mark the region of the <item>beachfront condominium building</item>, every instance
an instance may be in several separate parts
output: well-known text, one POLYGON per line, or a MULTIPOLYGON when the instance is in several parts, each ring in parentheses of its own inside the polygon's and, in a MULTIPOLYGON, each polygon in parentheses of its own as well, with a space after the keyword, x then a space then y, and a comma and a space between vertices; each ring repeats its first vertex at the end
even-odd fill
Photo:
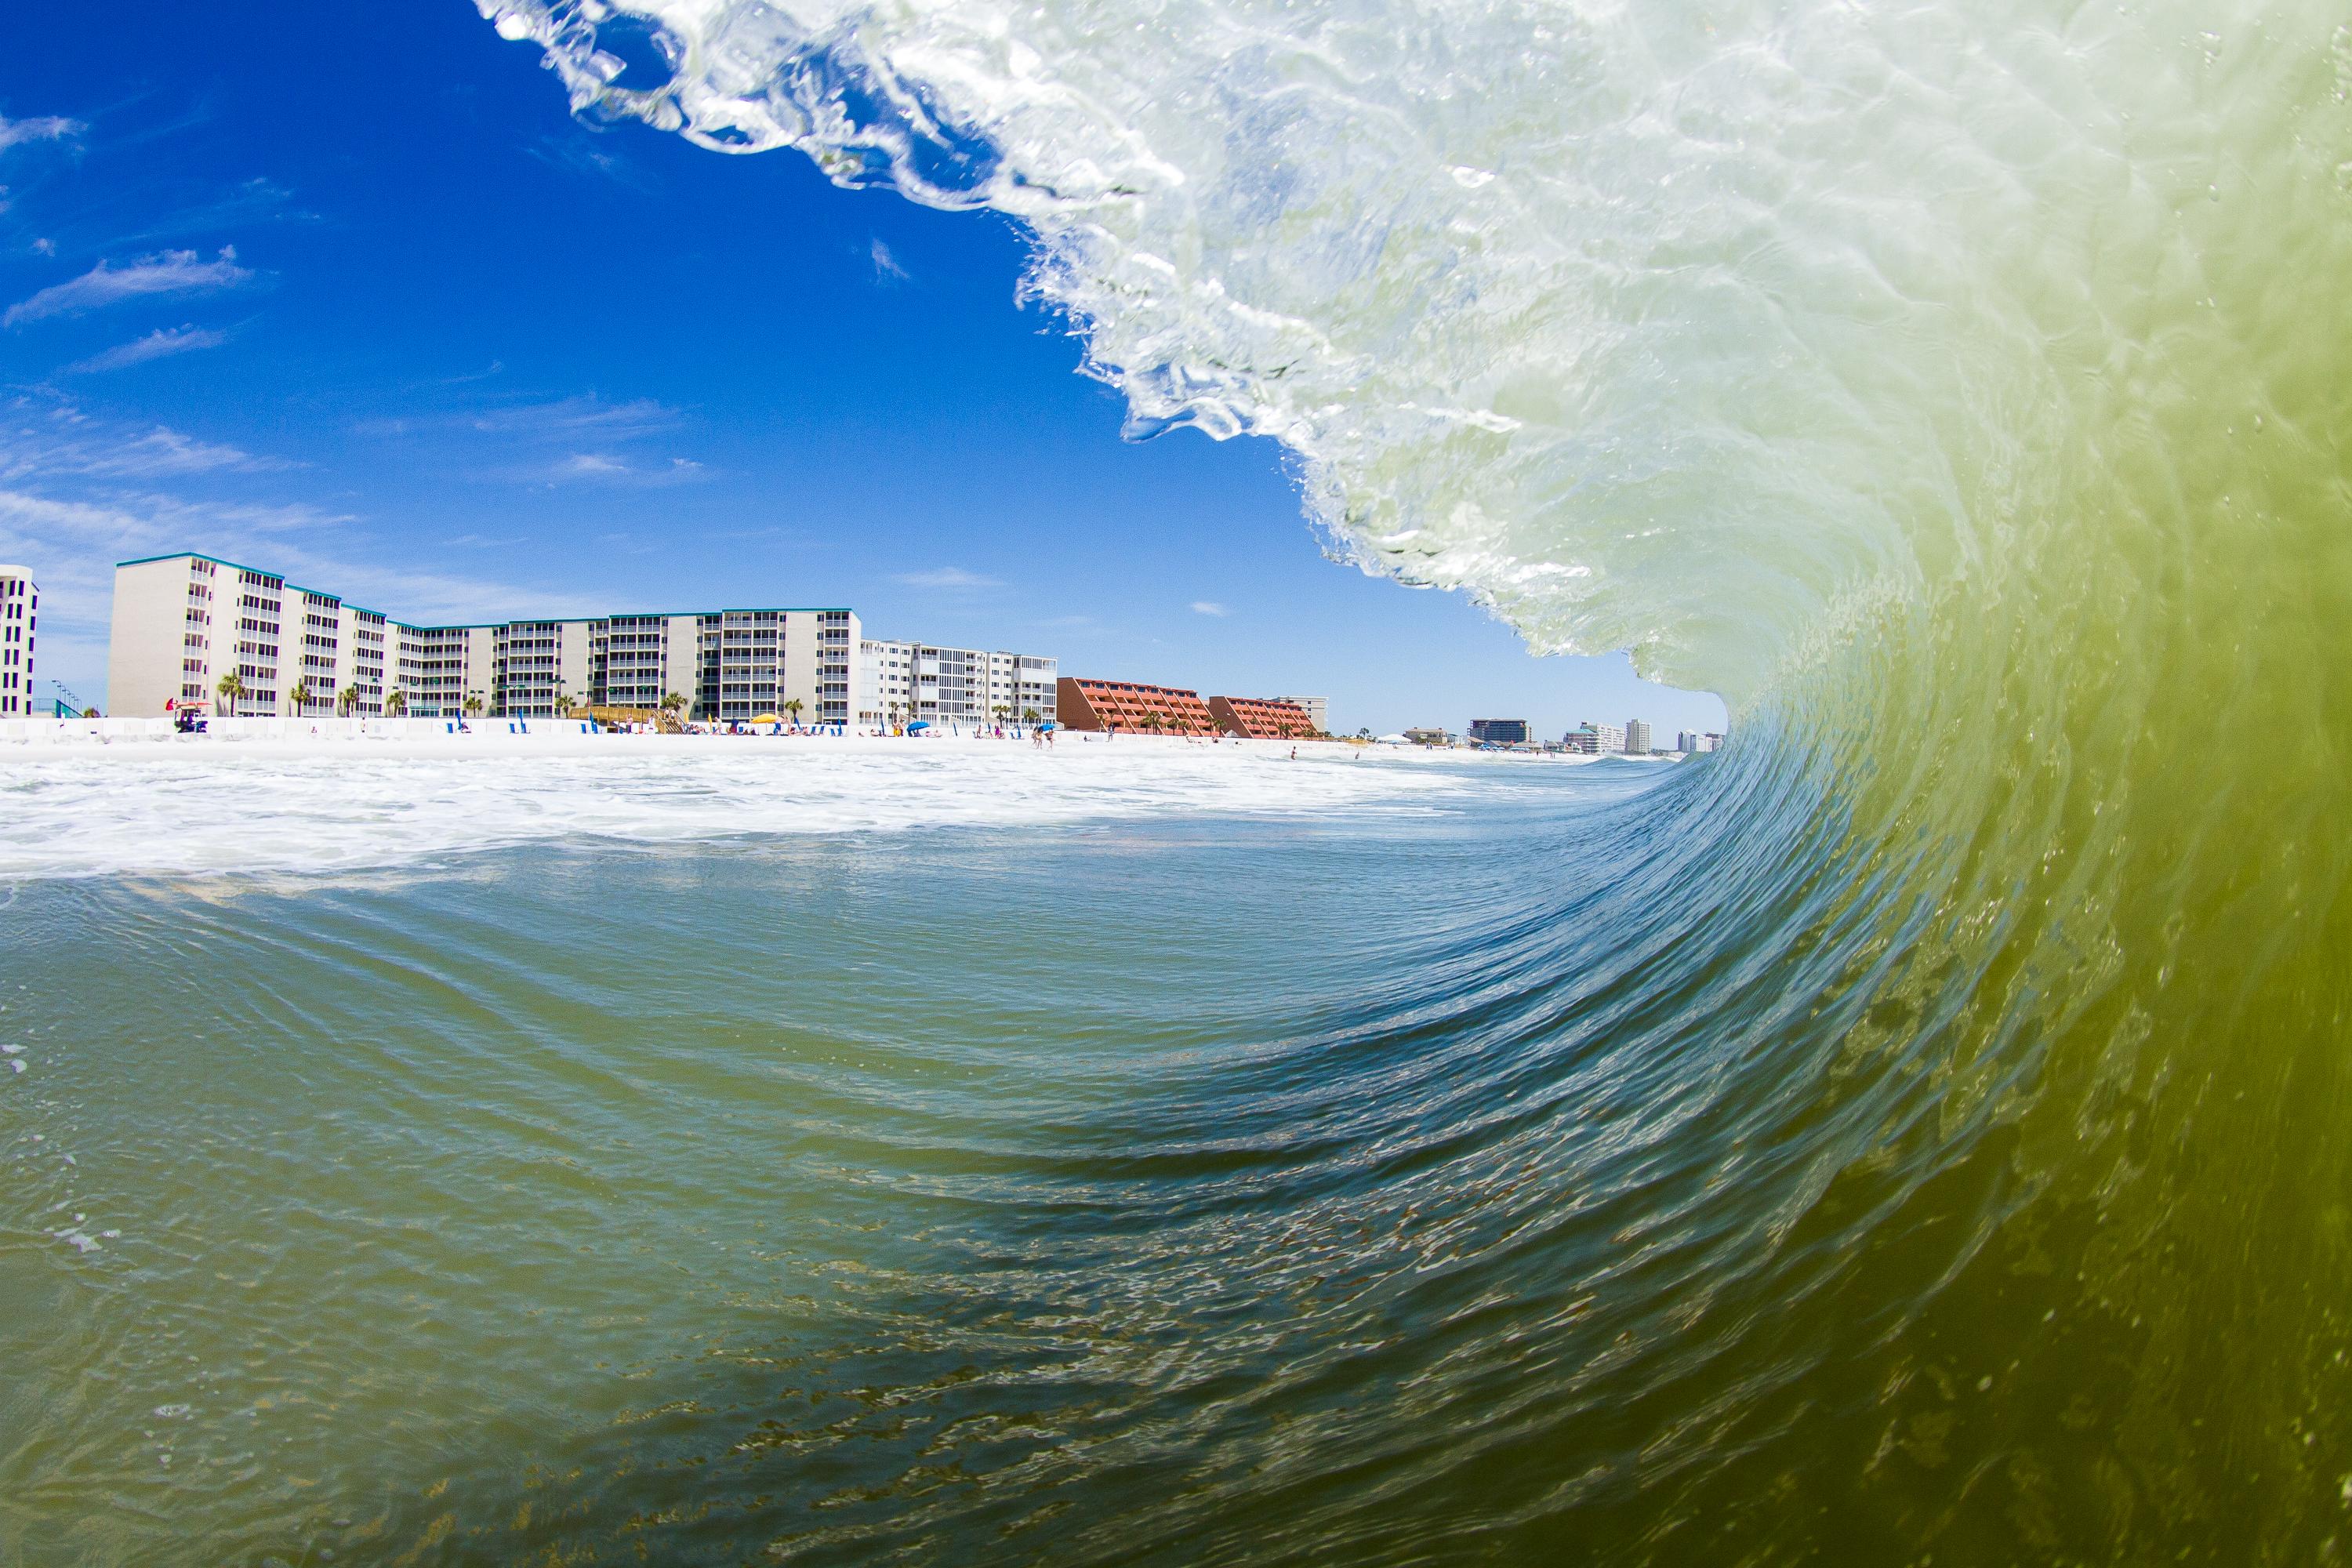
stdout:
POLYGON ((235 714, 295 716, 327 713, 546 716, 588 704, 655 708, 674 692, 698 718, 744 721, 796 704, 808 721, 848 723, 857 621, 847 608, 755 608, 434 626, 402 622, 258 568, 184 552, 117 566, 110 654, 110 704, 117 714, 158 714, 168 705, 208 704, 235 714))
POLYGON ((1564 744, 1567 750, 1586 754, 1621 754, 1627 750, 1625 731, 1623 727, 1588 721, 1564 737, 1564 744))
POLYGON ((1624 753, 1633 755, 1648 755, 1652 749, 1651 725, 1645 721, 1630 720, 1625 727, 1624 753))
POLYGON ((1275 739, 1303 739, 1316 732, 1305 709, 1289 699, 1251 699, 1213 695, 1207 701, 1211 716, 1225 734, 1244 738, 1275 739))
POLYGON ((1721 737, 1717 732, 1700 732, 1685 731, 1677 732, 1676 750, 1687 754, 1710 752, 1717 749, 1721 737))
POLYGON ((1057 661, 1050 658, 884 639, 866 639, 863 644, 856 706, 857 723, 875 726, 921 721, 958 728, 1027 722, 1031 712, 1042 722, 1056 720, 1057 661))
POLYGON ((1057 694, 1059 723, 1075 731, 1167 733, 1206 737, 1219 734, 1218 723, 1196 691, 1140 683, 1060 678, 1057 694))
POLYGON ((110 704, 117 714, 160 714, 167 704, 214 703, 222 713, 282 716, 321 714, 544 717, 587 706, 653 711, 673 698, 687 718, 727 723, 792 713, 807 723, 883 723, 890 711, 968 727, 1033 710, 1055 717, 1056 661, 1034 656, 865 639, 857 616, 845 607, 754 607, 451 625, 407 624, 256 568, 190 552, 123 563, 117 567, 110 667, 110 704))
POLYGON ((35 645, 37 623, 38 592, 27 567, 0 564, 0 718, 23 718, 32 712, 35 645))

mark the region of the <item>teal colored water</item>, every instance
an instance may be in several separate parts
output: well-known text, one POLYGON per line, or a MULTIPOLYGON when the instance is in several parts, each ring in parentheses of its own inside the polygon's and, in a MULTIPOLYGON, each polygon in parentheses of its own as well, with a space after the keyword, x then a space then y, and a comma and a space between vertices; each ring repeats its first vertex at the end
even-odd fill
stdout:
MULTIPOLYGON (((772 1550, 845 1562, 902 1549, 939 1561, 1265 1553, 1326 1510, 1469 1460, 1445 1411, 1527 1370, 1522 1336, 1589 1338, 1592 1266, 1639 1267, 1604 1231, 1675 1116, 1637 1091, 1624 972, 1664 962, 1690 901, 1646 849, 1640 799, 1659 770, 1467 769, 1440 806, 1283 817, 1199 814, 1134 824, 662 847, 527 847, 320 882, 111 879, 19 883, 6 909, 0 1037, 27 1070, 0 1080, 0 1558, 26 1563, 197 1561, 752 1561, 772 1550), (1528 988, 1559 958, 1551 896, 1615 901, 1625 879, 1655 883, 1652 923, 1578 943, 1575 980, 1528 988), (1508 1286, 1473 1260, 1533 1247, 1556 1261, 1508 1286), (1404 1400, 1427 1415, 1366 1443, 1404 1400)), ((1720 1247, 1738 1223, 1689 1215, 1720 1247)))

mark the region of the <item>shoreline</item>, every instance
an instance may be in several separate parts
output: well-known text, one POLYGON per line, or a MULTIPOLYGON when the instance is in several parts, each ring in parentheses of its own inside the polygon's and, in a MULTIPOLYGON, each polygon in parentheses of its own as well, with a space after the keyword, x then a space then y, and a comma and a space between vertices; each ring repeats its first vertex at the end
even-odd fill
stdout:
POLYGON ((1454 761, 1582 766, 1610 760, 1650 766, 1679 760, 1674 755, 1660 757, 1393 746, 1341 740, 1216 739, 1059 731, 1052 746, 1035 747, 1027 736, 936 733, 916 736, 819 731, 767 734, 661 734, 598 730, 590 721, 567 719, 477 719, 466 721, 413 718, 256 718, 215 719, 205 733, 181 734, 163 718, 36 719, 0 721, 0 762, 49 755, 124 754, 152 758, 303 757, 362 749, 373 759, 447 758, 469 755, 618 758, 703 753, 736 757, 759 752, 784 754, 864 752, 929 757, 997 755, 1011 750, 1051 759, 1076 750, 1196 756, 1283 757, 1295 746, 1300 760, 1426 763, 1454 761))

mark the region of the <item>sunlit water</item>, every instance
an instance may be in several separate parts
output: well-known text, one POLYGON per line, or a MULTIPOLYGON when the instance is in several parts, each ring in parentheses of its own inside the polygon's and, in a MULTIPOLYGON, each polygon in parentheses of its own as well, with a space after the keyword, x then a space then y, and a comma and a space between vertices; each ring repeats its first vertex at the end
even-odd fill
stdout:
POLYGON ((1654 1096, 1631 970, 1680 972, 1698 897, 1641 826, 1656 768, 1422 769, 1414 797, 1299 813, 1192 810, 1138 820, 679 843, 610 837, 457 854, 427 868, 328 879, 48 879, 15 886, 0 956, 0 1557, 12 1562, 632 1561, 863 1560, 901 1547, 937 1561, 1263 1553, 1399 1485, 1479 1468, 1459 1404, 1494 1386, 1486 1443, 1529 1434, 1529 1358, 1604 1352, 1621 1332, 1660 1333, 1656 1299, 1608 1300, 1607 1276, 1685 1271, 1684 1247, 1739 1251, 1770 1202, 1759 1192, 1706 1200, 1668 1131, 1695 1109, 1654 1096), (1679 1170, 1685 1242, 1611 1240, 1630 1195, 1679 1170), (1646 912, 1565 938, 1550 917, 1559 894, 1646 912), (1507 1287, 1475 1262, 1496 1249, 1554 1260, 1507 1287))

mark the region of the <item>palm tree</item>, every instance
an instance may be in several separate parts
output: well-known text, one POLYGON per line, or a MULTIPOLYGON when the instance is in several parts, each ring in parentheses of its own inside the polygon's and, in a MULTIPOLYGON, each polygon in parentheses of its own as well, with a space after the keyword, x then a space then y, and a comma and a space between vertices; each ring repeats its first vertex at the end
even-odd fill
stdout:
POLYGON ((686 700, 680 693, 671 692, 662 698, 658 705, 661 710, 674 714, 686 705, 686 700))
POLYGON ((383 710, 386 714, 392 716, 404 715, 407 700, 404 691, 395 689, 386 694, 383 702, 383 710))
POLYGON ((312 700, 311 689, 306 678, 299 679, 289 692, 289 700, 295 705, 298 716, 304 715, 312 700))
POLYGON ((347 686, 336 695, 341 715, 349 717, 356 708, 361 699, 360 689, 354 684, 347 686))
POLYGON ((795 728, 799 727, 799 719, 804 706, 801 700, 796 697, 788 700, 782 705, 784 710, 791 715, 795 728))
POLYGON ((1030 726, 1034 727, 1041 721, 1041 716, 1038 710, 1033 707, 1024 710, 1023 717, 1024 721, 1030 726))
POLYGON ((221 677, 216 685, 216 690, 226 710, 226 716, 235 717, 236 703, 247 693, 238 671, 232 670, 221 677))
POLYGON ((461 706, 463 713, 469 717, 479 717, 483 710, 484 702, 481 694, 478 691, 473 691, 467 694, 461 706))

